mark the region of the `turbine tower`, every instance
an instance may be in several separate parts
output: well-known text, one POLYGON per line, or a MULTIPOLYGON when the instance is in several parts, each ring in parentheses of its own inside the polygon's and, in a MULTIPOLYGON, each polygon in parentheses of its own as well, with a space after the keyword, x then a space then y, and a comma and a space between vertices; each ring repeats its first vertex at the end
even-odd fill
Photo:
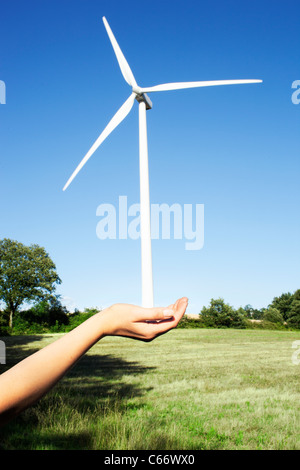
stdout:
POLYGON ((103 17, 103 22, 113 48, 124 79, 132 89, 132 93, 116 113, 90 149, 79 164, 63 188, 65 190, 85 164, 111 132, 122 122, 132 109, 135 99, 139 104, 139 158, 140 180, 140 219, 141 253, 142 293, 142 307, 152 308, 154 304, 153 293, 152 257, 151 242, 150 213, 149 177, 148 162, 148 153, 146 111, 152 108, 152 102, 146 93, 210 86, 242 84, 259 83, 263 81, 255 79, 202 81, 171 83, 163 84, 150 87, 139 87, 131 70, 119 46, 105 17, 103 17))

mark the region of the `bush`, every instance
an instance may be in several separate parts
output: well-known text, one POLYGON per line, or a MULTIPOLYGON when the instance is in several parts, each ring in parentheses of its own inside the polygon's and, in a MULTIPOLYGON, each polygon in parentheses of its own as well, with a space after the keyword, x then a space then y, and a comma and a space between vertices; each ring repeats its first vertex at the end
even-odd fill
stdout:
POLYGON ((61 303, 56 299, 52 299, 47 301, 45 300, 33 305, 30 309, 16 312, 12 330, 12 334, 40 334, 42 333, 64 331, 64 327, 69 324, 69 319, 67 309, 61 305, 61 303))
POLYGON ((246 324, 245 320, 240 311, 236 311, 233 307, 225 303, 223 299, 219 298, 220 299, 211 299, 210 307, 204 307, 201 311, 201 319, 207 327, 228 328, 230 327, 235 328, 245 328, 246 324))
POLYGON ((15 319, 12 330, 11 330, 14 335, 31 334, 38 334, 47 333, 48 329, 49 328, 45 325, 33 322, 30 322, 21 317, 20 315, 16 314, 15 319))
POLYGON ((206 326, 201 318, 199 316, 199 319, 195 318, 188 318, 185 314, 182 319, 180 321, 177 328, 205 328, 206 326))
POLYGON ((26 324, 26 329, 30 325, 35 325, 35 329, 42 329, 56 325, 57 323, 61 325, 67 325, 69 321, 68 314, 66 308, 62 306, 58 300, 55 299, 50 301, 42 301, 27 310, 16 313, 15 318, 14 330, 16 329, 23 328, 26 324), (38 328, 39 325, 42 328, 38 328))
POLYGON ((78 326, 99 311, 99 309, 87 309, 83 312, 76 311, 71 314, 67 314, 65 307, 56 306, 55 308, 49 308, 42 303, 41 303, 28 310, 16 313, 12 332, 19 335, 24 334, 62 333, 68 332, 78 326))
POLYGON ((284 321, 283 316, 278 309, 277 309, 273 307, 269 307, 264 313, 263 316, 263 320, 269 322, 274 323, 278 323, 283 324, 284 321))
POLYGON ((286 330, 287 328, 284 324, 271 322, 266 320, 254 321, 252 321, 248 319, 245 320, 246 324, 246 328, 249 329, 254 329, 273 330, 286 330))
POLYGON ((69 315, 69 322, 66 331, 69 331, 80 325, 82 323, 87 320, 91 317, 97 312, 99 312, 99 310, 89 309, 85 309, 85 311, 83 312, 78 312, 80 311, 74 312, 75 313, 69 315))
POLYGON ((1 311, 0 309, 0 336, 8 336, 10 332, 10 329, 8 325, 9 321, 9 316, 5 311, 1 311))
POLYGON ((11 332, 11 329, 7 326, 1 326, 0 324, 0 336, 10 336, 11 332))

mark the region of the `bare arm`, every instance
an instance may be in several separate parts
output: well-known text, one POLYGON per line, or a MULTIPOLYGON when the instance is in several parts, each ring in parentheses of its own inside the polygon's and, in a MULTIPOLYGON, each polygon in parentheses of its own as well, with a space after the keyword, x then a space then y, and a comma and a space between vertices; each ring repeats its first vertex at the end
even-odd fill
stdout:
POLYGON ((23 360, 0 376, 0 426, 43 397, 89 349, 99 340, 105 336, 122 336, 144 341, 149 341, 177 326, 187 307, 187 299, 183 298, 166 308, 155 308, 147 309, 132 305, 124 304, 116 304, 96 314, 73 330, 54 342, 23 360))

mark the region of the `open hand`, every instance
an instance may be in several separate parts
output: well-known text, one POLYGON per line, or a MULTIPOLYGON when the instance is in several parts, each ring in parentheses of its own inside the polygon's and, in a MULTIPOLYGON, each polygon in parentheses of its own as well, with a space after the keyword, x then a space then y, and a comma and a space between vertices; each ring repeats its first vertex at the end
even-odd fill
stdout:
POLYGON ((121 336, 133 338, 145 341, 151 341, 156 337, 176 327, 186 310, 188 303, 188 299, 185 296, 167 307, 147 308, 143 308, 138 306, 127 304, 115 304, 101 312, 101 317, 104 336, 121 336))

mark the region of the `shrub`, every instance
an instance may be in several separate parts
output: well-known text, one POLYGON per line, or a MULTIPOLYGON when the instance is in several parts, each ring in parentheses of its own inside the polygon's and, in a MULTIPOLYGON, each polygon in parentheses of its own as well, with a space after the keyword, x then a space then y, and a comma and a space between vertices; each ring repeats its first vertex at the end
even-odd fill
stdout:
POLYGON ((223 299, 219 298, 220 299, 211 299, 210 307, 204 307, 201 311, 201 319, 207 327, 211 327, 226 328, 230 327, 237 328, 245 328, 246 326, 245 320, 239 311, 237 311, 232 307, 230 305, 225 303, 223 299))
POLYGON ((66 308, 62 306, 58 300, 55 299, 50 301, 42 301, 34 305, 34 306, 27 310, 16 313, 16 320, 20 325, 20 318, 29 324, 33 324, 40 325, 44 327, 50 327, 56 325, 57 323, 63 325, 67 325, 69 321, 67 310, 66 308))
POLYGON ((284 321, 283 316, 278 309, 277 309, 273 307, 269 307, 264 313, 263 316, 263 320, 266 321, 273 323, 278 323, 283 324, 284 321))
POLYGON ((185 314, 182 319, 180 321, 177 328, 205 328, 206 326, 201 318, 199 316, 199 319, 195 318, 188 318, 185 314))
POLYGON ((252 321, 248 319, 245 320, 246 324, 246 328, 249 329, 253 329, 272 330, 285 330, 288 328, 282 323, 276 323, 265 320, 256 321, 252 321))
POLYGON ((80 325, 82 323, 87 320, 91 317, 97 312, 99 312, 99 309, 85 309, 85 311, 83 312, 77 311, 71 314, 69 314, 68 318, 69 322, 66 328, 65 327, 65 331, 69 331, 80 325))
POLYGON ((5 336, 9 335, 10 329, 8 325, 9 321, 9 315, 7 312, 3 311, 0 310, 0 336, 5 336))

